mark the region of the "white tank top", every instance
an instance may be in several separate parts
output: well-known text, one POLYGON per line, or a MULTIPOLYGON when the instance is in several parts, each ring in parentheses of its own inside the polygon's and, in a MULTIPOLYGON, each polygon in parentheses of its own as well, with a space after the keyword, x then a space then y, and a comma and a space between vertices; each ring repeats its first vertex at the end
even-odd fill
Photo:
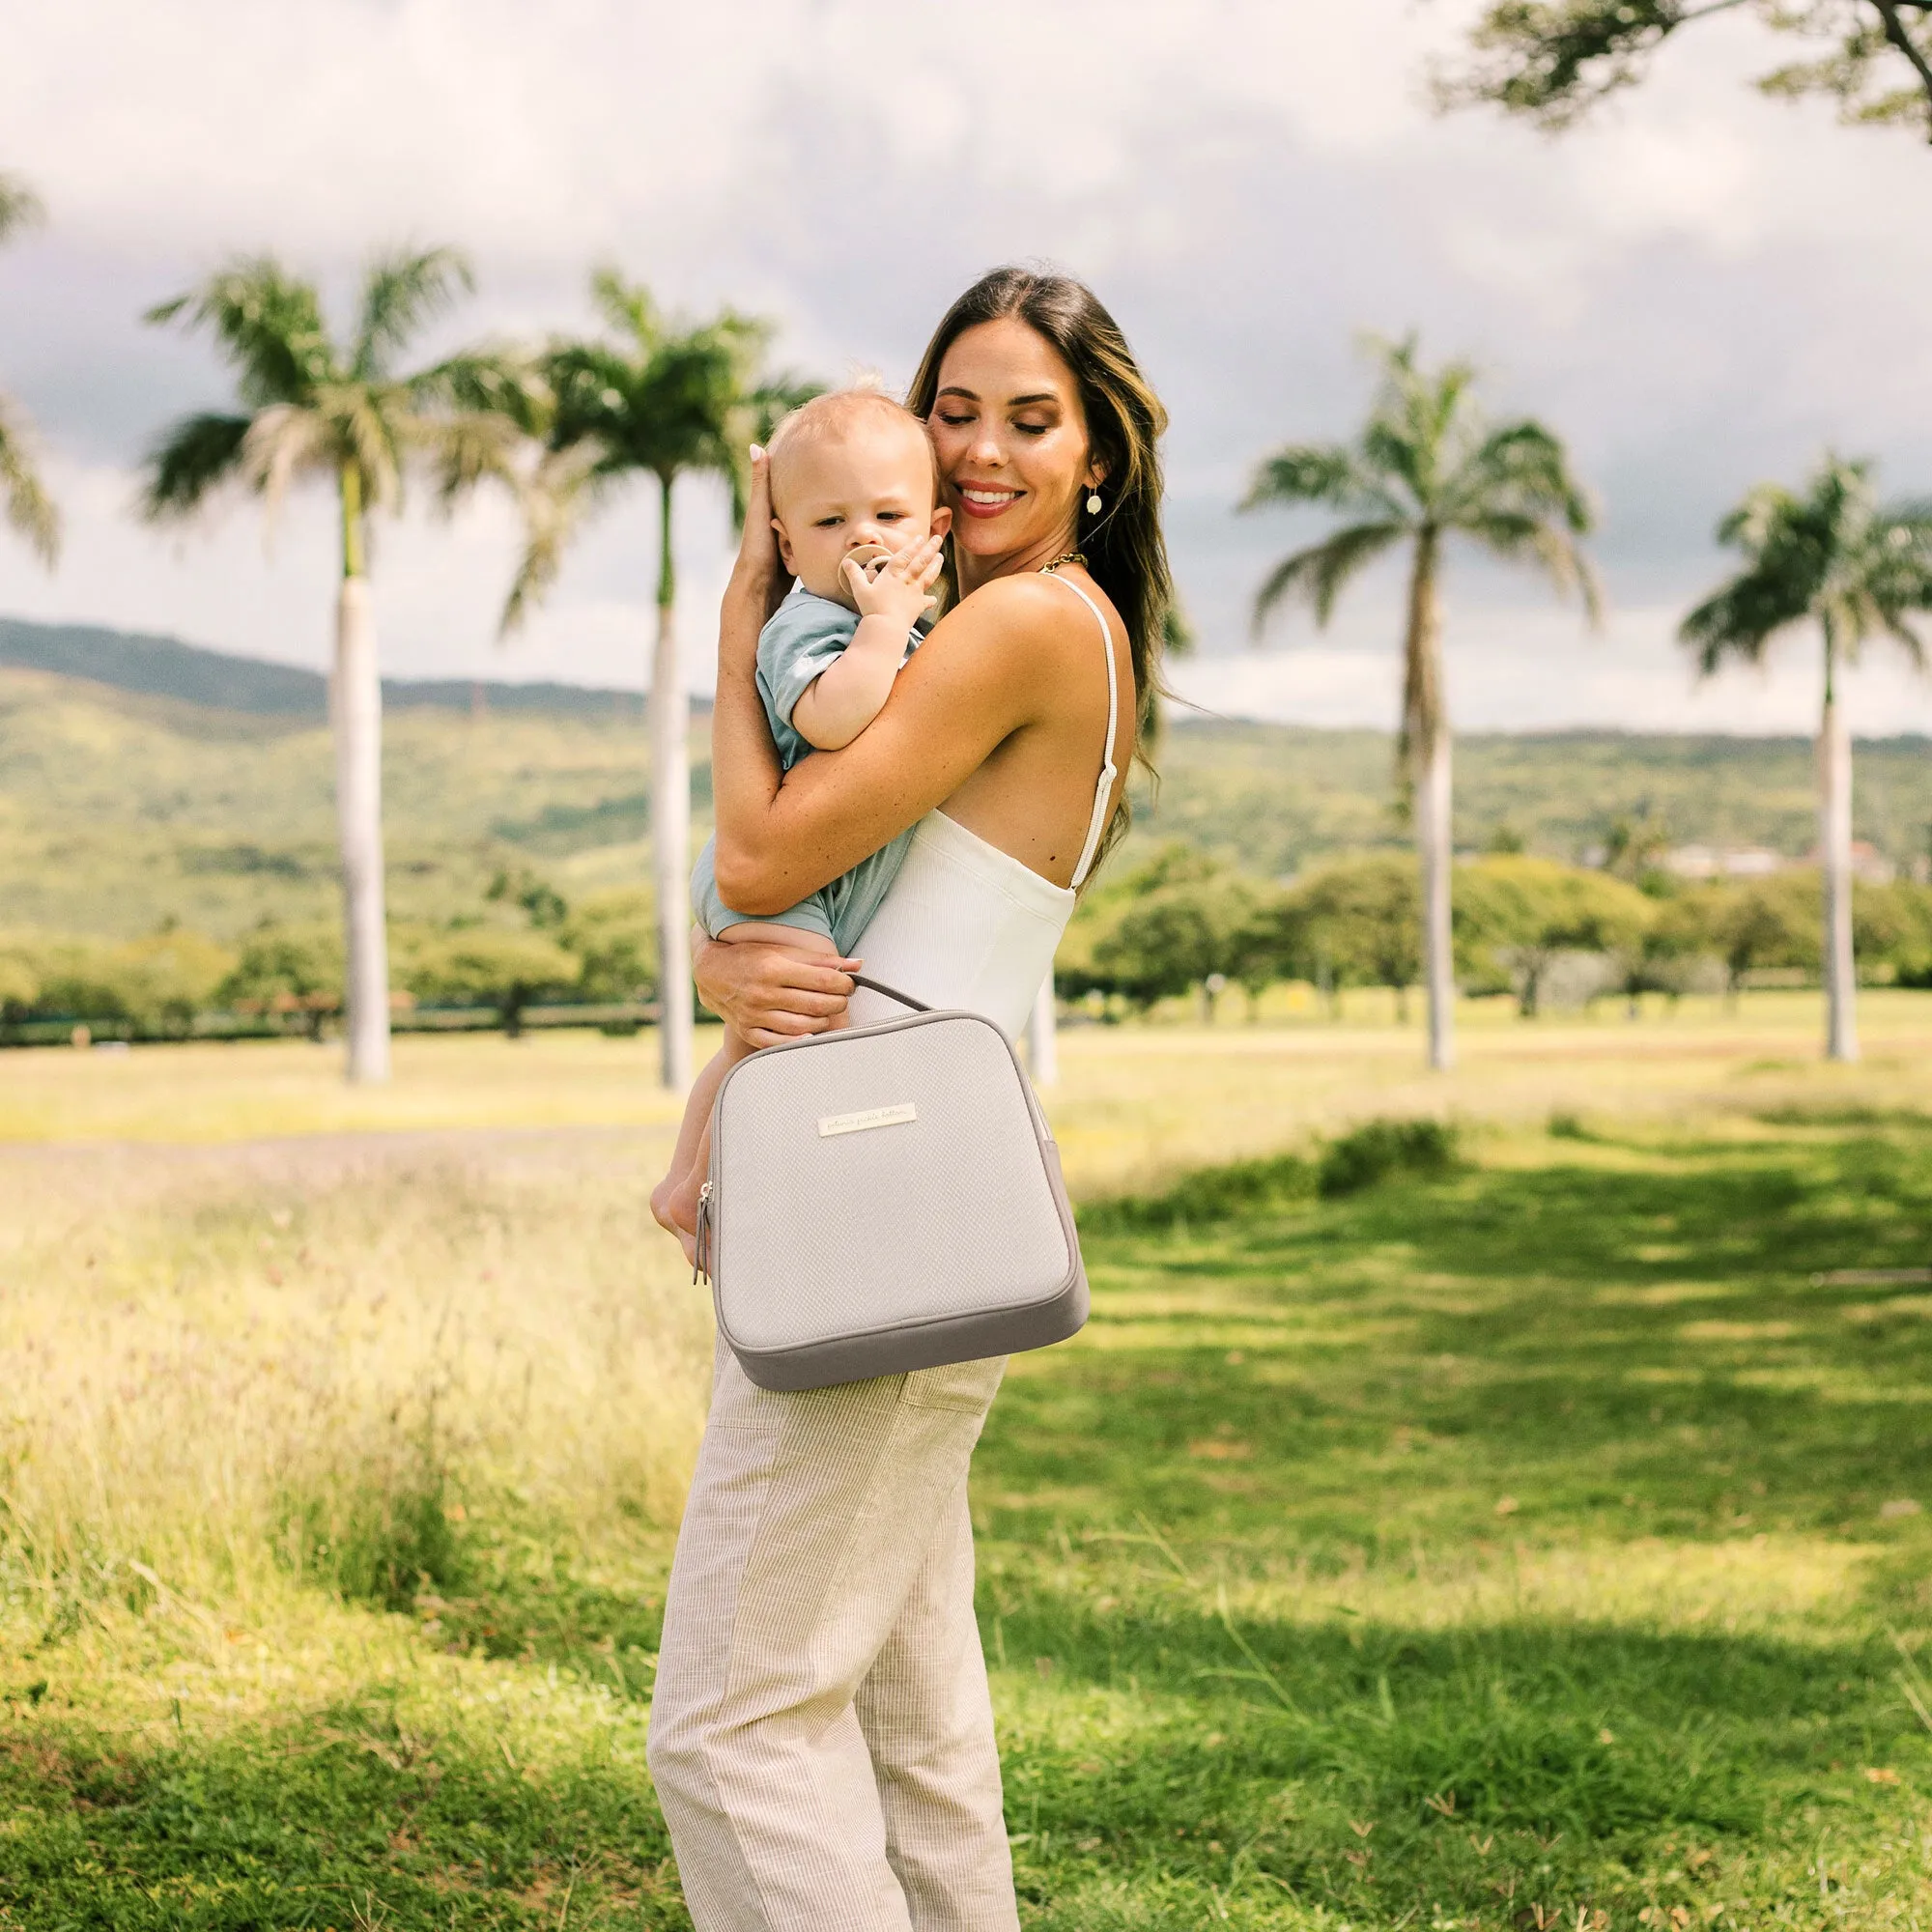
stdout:
MULTIPOLYGON (((852 951, 865 961, 865 973, 935 1007, 982 1013, 1012 1037, 1024 1027, 1105 832, 1117 770, 1118 685, 1113 644, 1104 614, 1085 590, 1069 580, 1056 578, 1086 604, 1099 626, 1108 682, 1108 718, 1101 768, 1087 834, 1070 888, 1057 886, 935 809, 918 822, 897 877, 852 951)), ((897 1005, 861 987, 851 997, 852 1023, 865 1025, 903 1013, 897 1005)))

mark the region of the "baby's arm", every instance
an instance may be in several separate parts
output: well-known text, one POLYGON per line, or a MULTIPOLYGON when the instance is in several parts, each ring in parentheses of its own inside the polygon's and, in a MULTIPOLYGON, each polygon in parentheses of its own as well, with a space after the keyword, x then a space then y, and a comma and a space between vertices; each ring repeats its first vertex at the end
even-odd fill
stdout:
POLYGON ((932 602, 925 590, 893 568, 895 558, 887 557, 868 569, 849 557, 841 567, 862 617, 849 645, 800 696, 791 714, 792 726, 816 750, 839 750, 861 734, 883 708, 904 657, 912 627, 932 602))
POLYGON ((862 619, 845 650, 803 693, 792 710, 791 724, 805 740, 818 750, 838 750, 852 741, 872 722, 884 705, 905 654, 909 626, 896 626, 891 618, 868 616, 862 619))

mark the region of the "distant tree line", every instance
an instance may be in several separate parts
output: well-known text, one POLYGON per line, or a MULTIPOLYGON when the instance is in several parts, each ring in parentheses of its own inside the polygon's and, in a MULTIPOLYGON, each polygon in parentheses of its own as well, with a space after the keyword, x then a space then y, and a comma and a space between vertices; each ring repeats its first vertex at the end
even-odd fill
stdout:
MULTIPOLYGON (((45 1037, 50 1025, 84 1026, 99 1037, 186 1037, 214 1015, 244 1026, 323 1037, 338 1031, 345 1017, 347 980, 342 929, 337 923, 264 923, 228 946, 178 925, 135 941, 19 936, 0 938, 0 1040, 45 1037)), ((407 1005, 479 1012, 514 1037, 533 1005, 633 1009, 658 996, 659 966, 655 914, 649 892, 627 888, 590 895, 574 906, 533 873, 502 871, 475 913, 443 923, 395 922, 390 928, 392 984, 407 1005)))
MULTIPOLYGON (((1824 969, 1816 870, 1800 867, 1750 880, 1685 882, 1657 867, 1657 828, 1638 821, 1614 827, 1600 868, 1502 849, 1456 862, 1452 945, 1456 984, 1463 996, 1511 998, 1526 1019, 1554 1004, 1718 990, 1731 997, 1764 979, 1814 984, 1824 969)), ((1332 860, 1285 884, 1259 878, 1194 845, 1170 840, 1108 877, 1084 898, 1060 951, 1055 976, 1060 997, 1122 1018, 1183 997, 1213 1019, 1230 992, 1243 993, 1250 1016, 1266 988, 1288 980, 1307 983, 1334 1013, 1350 988, 1388 988, 1403 1021, 1425 974, 1418 868, 1394 849, 1332 860)), ((79 1025, 98 1037, 170 1038, 233 1029, 332 1036, 345 1024, 347 977, 340 925, 332 922, 265 922, 228 945, 177 925, 133 941, 25 936, 0 937, 0 1042, 55 1037, 79 1025)), ((634 1010, 661 998, 656 912, 644 889, 602 891, 573 903, 532 869, 500 869, 472 912, 446 922, 392 923, 392 978, 400 1002, 519 1033, 531 1007, 634 1010)), ((1865 983, 1932 988, 1932 885, 1860 881, 1850 896, 1859 969, 1865 983)))
MULTIPOLYGON (((1095 889, 1082 903, 1060 952, 1056 980, 1064 998, 1095 1000, 1104 1012, 1142 1012, 1160 1001, 1192 994, 1210 1018, 1223 992, 1239 987, 1253 1004, 1269 984, 1306 981, 1337 1005, 1346 988, 1377 986, 1393 990, 1401 1017, 1424 973, 1422 906, 1417 867, 1399 852, 1376 852, 1324 864, 1286 886, 1259 880, 1194 847, 1171 842, 1095 889)), ((1757 879, 1689 884, 1646 868, 1640 885, 1613 872, 1520 853, 1492 853, 1457 862, 1452 936, 1456 980, 1464 995, 1513 997, 1524 1017, 1534 1017, 1559 989, 1570 1000, 1721 990, 1733 998, 1761 974, 1816 981, 1823 965, 1816 871, 1798 867, 1757 879)), ((1867 982, 1932 987, 1932 888, 1905 880, 1884 885, 1859 881, 1851 896, 1860 968, 1867 982)), ((1643 856, 1641 841, 1631 841, 1618 856, 1643 856)))

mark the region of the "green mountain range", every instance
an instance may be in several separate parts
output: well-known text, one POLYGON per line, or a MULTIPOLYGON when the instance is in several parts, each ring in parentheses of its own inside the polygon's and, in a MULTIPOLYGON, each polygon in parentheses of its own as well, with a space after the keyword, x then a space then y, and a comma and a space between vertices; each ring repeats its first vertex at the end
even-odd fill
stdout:
MULTIPOLYGON (((266 918, 328 918, 336 907, 331 760, 321 679, 312 673, 123 633, 0 621, 0 927, 135 936, 170 919, 226 939, 266 918)), ((474 909, 495 873, 507 867, 539 872, 567 896, 647 878, 647 736, 636 696, 563 686, 485 685, 476 707, 469 683, 395 684, 385 726, 385 808, 392 908, 399 918, 444 918, 474 909)), ((1661 818, 1676 842, 1769 846, 1798 857, 1813 842, 1810 748, 1802 740, 1582 733, 1467 736, 1457 745, 1458 844, 1473 848, 1503 839, 1569 859, 1599 843, 1618 814, 1661 818)), ((1330 853, 1403 840, 1391 788, 1392 747, 1385 734, 1192 720, 1172 720, 1157 753, 1160 785, 1138 794, 1134 843, 1182 837, 1264 876, 1285 876, 1330 853)), ((1902 864, 1932 850, 1932 741, 1919 736, 1865 742, 1859 750, 1858 834, 1902 864)), ((708 814, 708 727, 693 730, 698 837, 708 814)))
MULTIPOLYGON (((100 683, 124 691, 256 716, 327 718, 327 679, 308 669, 213 651, 156 635, 127 633, 96 626, 55 625, 0 617, 0 667, 43 670, 100 683)), ((515 683, 479 680, 384 680, 384 704, 468 710, 478 707, 589 716, 638 706, 639 694, 550 682, 515 683)))

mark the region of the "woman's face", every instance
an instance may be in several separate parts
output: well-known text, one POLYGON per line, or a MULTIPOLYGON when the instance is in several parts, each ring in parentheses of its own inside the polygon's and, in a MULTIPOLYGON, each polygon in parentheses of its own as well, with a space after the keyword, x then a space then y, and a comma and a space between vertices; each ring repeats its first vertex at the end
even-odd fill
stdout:
POLYGON ((1093 460, 1086 420, 1073 375, 1052 345, 1018 318, 1003 318, 966 329, 944 355, 929 428, 936 447, 944 501, 953 512, 952 533, 956 550, 983 564, 999 560, 1025 566, 1050 560, 1072 546, 1079 500, 1101 480, 1093 460))

